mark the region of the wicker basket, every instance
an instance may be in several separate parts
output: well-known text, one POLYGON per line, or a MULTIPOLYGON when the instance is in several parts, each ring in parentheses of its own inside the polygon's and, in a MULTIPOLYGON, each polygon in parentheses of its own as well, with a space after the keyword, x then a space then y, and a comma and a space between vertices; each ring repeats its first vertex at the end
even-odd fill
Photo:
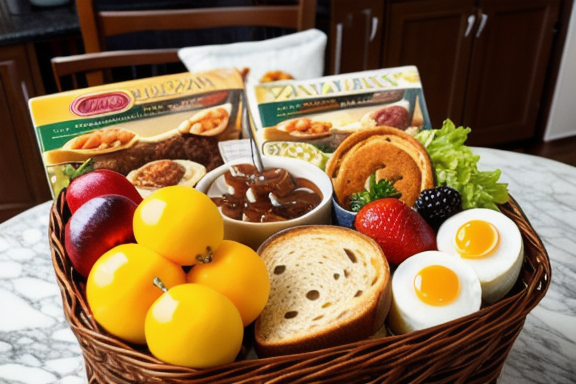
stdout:
POLYGON ((364 341, 309 353, 272 358, 239 361, 222 366, 199 370, 169 365, 156 359, 146 350, 130 346, 103 332, 92 317, 86 302, 82 280, 72 267, 64 248, 64 226, 70 215, 62 192, 51 209, 49 233, 54 267, 61 290, 65 315, 82 348, 89 383, 111 384, 116 383, 132 384, 137 383, 254 383, 403 383, 493 383, 499 375, 510 348, 523 326, 526 316, 544 296, 550 282, 551 272, 548 256, 539 238, 516 202, 512 200, 500 209, 518 225, 523 235, 526 256, 517 284, 504 299, 473 314, 436 327, 399 336, 392 336, 364 341))

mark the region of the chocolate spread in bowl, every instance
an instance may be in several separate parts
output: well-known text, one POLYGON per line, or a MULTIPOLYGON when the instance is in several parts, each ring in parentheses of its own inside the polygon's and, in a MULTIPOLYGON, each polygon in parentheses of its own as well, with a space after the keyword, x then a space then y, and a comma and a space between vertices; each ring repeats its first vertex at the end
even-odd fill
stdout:
POLYGON ((281 168, 274 168, 266 169, 260 174, 253 164, 241 164, 231 166, 229 171, 224 174, 225 182, 233 189, 233 193, 225 194, 220 197, 213 197, 212 200, 221 208, 224 215, 233 219, 252 222, 268 222, 290 220, 301 216, 312 210, 319 205, 323 197, 321 192, 315 184, 304 178, 295 178, 287 171, 281 168))

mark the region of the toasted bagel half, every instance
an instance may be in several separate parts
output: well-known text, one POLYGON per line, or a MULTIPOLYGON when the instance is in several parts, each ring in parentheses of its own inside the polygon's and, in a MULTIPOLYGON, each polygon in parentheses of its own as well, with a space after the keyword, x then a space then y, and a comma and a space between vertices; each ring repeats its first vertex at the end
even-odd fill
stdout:
POLYGON ((422 190, 434 187, 434 175, 432 165, 428 154, 423 146, 409 134, 397 128, 385 126, 361 129, 347 137, 338 147, 327 165, 326 172, 332 180, 335 194, 340 206, 350 210, 350 196, 365 189, 366 182, 375 171, 377 180, 386 179, 394 183, 395 188, 402 194, 400 200, 412 207, 422 190))

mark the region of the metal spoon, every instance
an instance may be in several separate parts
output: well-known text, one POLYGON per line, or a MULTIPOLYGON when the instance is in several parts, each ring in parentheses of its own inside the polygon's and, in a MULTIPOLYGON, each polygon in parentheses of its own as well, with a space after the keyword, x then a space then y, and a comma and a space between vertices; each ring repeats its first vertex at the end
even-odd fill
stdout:
POLYGON ((243 93, 243 106, 242 125, 248 130, 251 147, 251 155, 254 165, 260 174, 264 169, 260 153, 255 141, 253 132, 250 124, 249 113, 247 105, 247 95, 245 90, 243 93))

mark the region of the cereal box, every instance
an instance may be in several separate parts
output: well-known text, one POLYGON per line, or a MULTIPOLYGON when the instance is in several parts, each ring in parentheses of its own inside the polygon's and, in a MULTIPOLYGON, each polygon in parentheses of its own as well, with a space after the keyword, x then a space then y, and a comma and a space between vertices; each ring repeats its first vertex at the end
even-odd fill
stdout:
POLYGON ((251 128, 259 150, 265 155, 275 155, 300 158, 311 162, 323 168, 333 152, 343 139, 355 131, 362 128, 385 125, 407 130, 431 129, 431 125, 417 68, 413 66, 406 66, 323 77, 310 80, 291 80, 247 86, 246 90, 251 119, 251 128))
MULTIPOLYGON (((218 147, 220 141, 239 139, 241 130, 243 79, 235 69, 219 69, 204 72, 167 75, 88 88, 34 98, 30 100, 29 107, 52 192, 55 197, 69 182, 69 174, 90 158, 90 167, 110 169, 126 175, 151 163, 166 160, 202 167, 207 172, 223 163, 218 147)), ((155 182, 152 176, 147 182, 155 182)))

